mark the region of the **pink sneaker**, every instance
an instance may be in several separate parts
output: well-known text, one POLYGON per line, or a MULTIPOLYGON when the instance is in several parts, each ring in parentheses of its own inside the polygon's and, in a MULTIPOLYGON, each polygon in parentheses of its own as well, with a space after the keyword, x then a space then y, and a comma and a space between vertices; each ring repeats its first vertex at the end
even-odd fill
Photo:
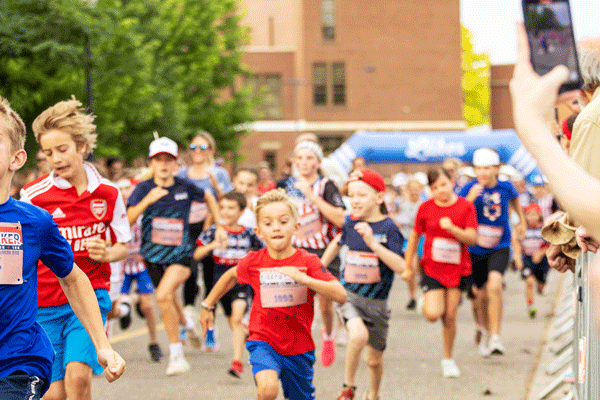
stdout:
POLYGON ((336 357, 336 348, 334 340, 335 336, 333 333, 331 337, 327 337, 327 335, 324 326, 321 332, 322 341, 321 358, 321 362, 324 367, 328 367, 332 365, 336 357))

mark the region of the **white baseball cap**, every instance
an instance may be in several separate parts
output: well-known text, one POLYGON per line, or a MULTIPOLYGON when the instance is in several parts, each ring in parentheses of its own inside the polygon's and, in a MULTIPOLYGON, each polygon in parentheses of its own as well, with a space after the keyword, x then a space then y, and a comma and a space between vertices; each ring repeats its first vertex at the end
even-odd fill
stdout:
POLYGON ((481 167, 490 166, 499 166, 500 162, 499 156, 497 152, 489 148, 481 148, 476 150, 473 154, 473 165, 481 167))
POLYGON ((176 158, 178 157, 178 147, 176 143, 172 140, 166 137, 162 137, 152 141, 149 147, 149 153, 148 157, 151 158, 160 153, 165 153, 171 155, 176 158))

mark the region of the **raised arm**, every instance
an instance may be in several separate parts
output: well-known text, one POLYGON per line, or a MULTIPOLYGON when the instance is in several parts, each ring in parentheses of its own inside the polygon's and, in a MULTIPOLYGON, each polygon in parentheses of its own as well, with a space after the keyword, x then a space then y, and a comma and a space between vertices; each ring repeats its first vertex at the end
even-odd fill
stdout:
POLYGON ((314 278, 301 271, 295 267, 279 267, 278 270, 283 274, 288 276, 298 283, 304 285, 313 290, 317 293, 338 303, 343 303, 346 301, 347 293, 341 283, 336 280, 326 281, 314 278))
POLYGON ((329 244, 326 249, 321 258, 321 263, 326 266, 328 266, 339 253, 341 246, 339 243, 342 235, 338 234, 329 244))
POLYGON ((150 190, 146 196, 137 204, 133 206, 129 206, 127 209, 127 217, 130 225, 133 225, 149 206, 154 203, 161 198, 168 194, 168 190, 158 186, 150 190))

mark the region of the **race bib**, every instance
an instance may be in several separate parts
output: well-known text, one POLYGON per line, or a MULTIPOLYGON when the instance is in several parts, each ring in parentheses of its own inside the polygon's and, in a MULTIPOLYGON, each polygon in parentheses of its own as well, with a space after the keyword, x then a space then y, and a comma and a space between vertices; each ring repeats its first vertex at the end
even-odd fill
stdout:
POLYGON ((177 246, 181 245, 183 240, 184 226, 183 220, 170 218, 154 217, 152 221, 151 241, 155 244, 169 246, 177 246))
POLYGON ((527 256, 531 256, 536 252, 541 249, 544 244, 545 243, 543 239, 533 238, 527 238, 522 241, 523 251, 527 256))
POLYGON ((303 240, 311 238, 322 232, 323 226, 318 209, 315 205, 309 202, 303 201, 297 208, 299 212, 299 218, 300 226, 296 233, 296 239, 303 240))
POLYGON ((23 283, 23 245, 22 228, 20 223, 0 223, 0 284, 7 285, 19 285, 23 283))
MULTIPOLYGON (((271 308, 297 306, 307 302, 308 288, 304 285, 299 284, 289 277, 272 268, 259 269, 260 277, 260 290, 261 304, 263 308, 271 308)), ((299 270, 306 271, 304 266, 299 270)))
POLYGON ((436 262, 450 264, 460 264, 461 258, 461 248, 460 243, 455 240, 450 239, 446 238, 441 238, 437 237, 432 240, 432 260, 436 262))
POLYGON ((354 283, 367 284, 376 283, 381 281, 381 274, 379 266, 379 259, 376 254, 367 252, 349 250, 346 254, 346 258, 344 270, 344 278, 347 283, 354 283))
POLYGON ((205 220, 208 214, 208 208, 206 203, 202 203, 197 201, 192 201, 190 206, 189 223, 193 224, 201 222, 205 220))
POLYGON ((481 247, 490 249, 496 247, 499 243, 502 237, 503 233, 503 229, 502 227, 483 225, 478 225, 478 231, 477 244, 481 247))

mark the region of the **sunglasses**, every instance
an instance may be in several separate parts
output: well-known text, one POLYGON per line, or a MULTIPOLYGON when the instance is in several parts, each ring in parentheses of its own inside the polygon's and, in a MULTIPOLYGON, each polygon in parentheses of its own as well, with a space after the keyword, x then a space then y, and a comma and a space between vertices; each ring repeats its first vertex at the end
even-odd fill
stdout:
POLYGON ((201 145, 191 144, 190 146, 189 144, 189 149, 194 150, 192 151, 198 150, 205 151, 211 148, 207 145, 201 145))

